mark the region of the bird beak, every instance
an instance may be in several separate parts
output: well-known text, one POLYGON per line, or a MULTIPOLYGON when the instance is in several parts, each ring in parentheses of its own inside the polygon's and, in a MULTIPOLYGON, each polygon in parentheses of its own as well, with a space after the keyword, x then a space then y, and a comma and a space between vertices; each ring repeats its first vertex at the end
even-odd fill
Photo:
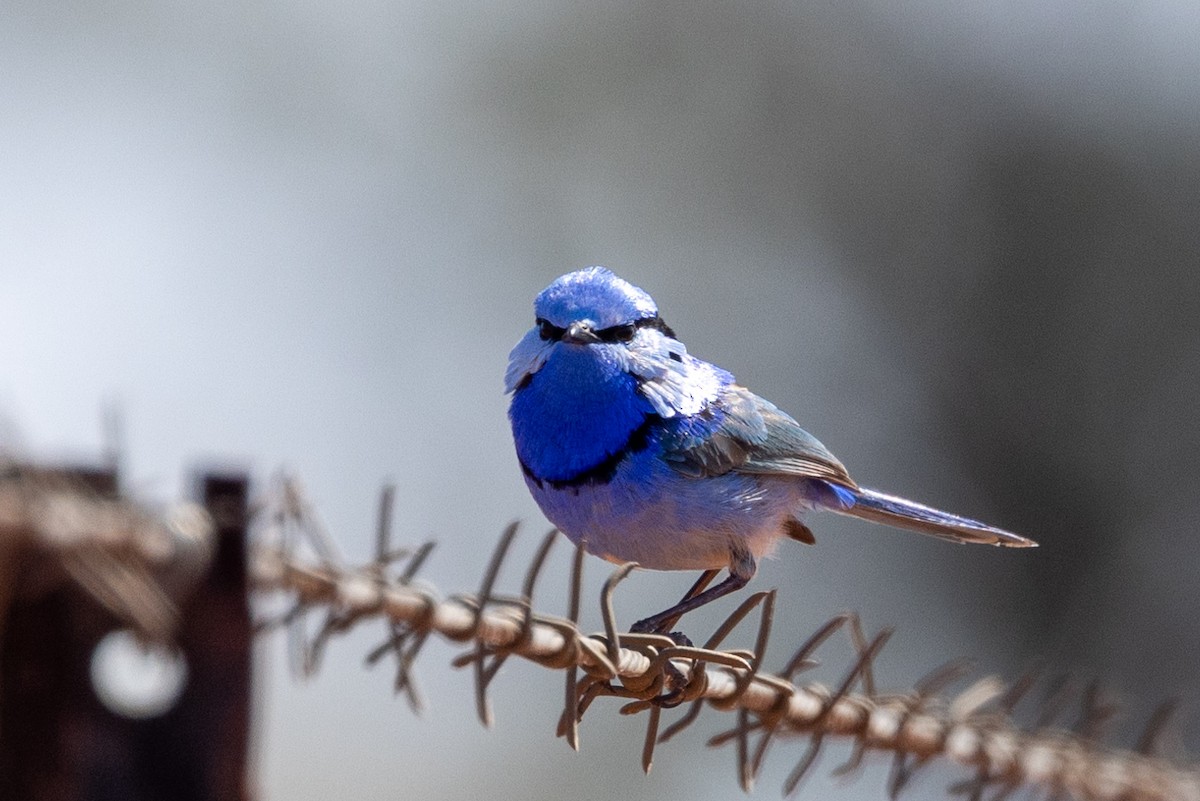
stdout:
POLYGON ((570 324, 562 338, 563 342, 571 344, 592 344, 600 341, 599 337, 593 332, 590 322, 574 322, 570 324))

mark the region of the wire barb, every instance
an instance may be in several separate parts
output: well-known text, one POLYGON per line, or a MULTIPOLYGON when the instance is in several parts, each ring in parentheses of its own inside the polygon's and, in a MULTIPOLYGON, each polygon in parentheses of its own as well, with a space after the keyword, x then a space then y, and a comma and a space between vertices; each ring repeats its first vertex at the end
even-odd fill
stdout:
MULTIPOLYGON (((786 779, 784 791, 792 794, 814 767, 826 742, 836 739, 852 744, 851 755, 833 771, 841 777, 857 771, 869 753, 892 755, 888 792, 893 798, 907 789, 915 772, 937 757, 969 767, 974 776, 949 788, 955 793, 983 801, 985 791, 996 788, 989 801, 1002 801, 1024 786, 1085 801, 1200 801, 1200 776, 1194 768, 1185 768, 1153 755, 1154 745, 1174 706, 1166 703, 1153 714, 1136 751, 1117 752, 1096 742, 1113 721, 1116 708, 1093 684, 1086 687, 1075 733, 1050 729, 1076 693, 1067 677, 1051 679, 1033 729, 1018 729, 1011 715, 1036 684, 1036 671, 1007 686, 988 676, 948 699, 942 693, 968 673, 965 663, 955 661, 930 673, 907 694, 883 693, 877 688, 876 660, 892 634, 886 628, 868 638, 857 615, 841 613, 816 630, 775 675, 763 671, 776 600, 774 591, 757 593, 744 600, 698 648, 661 635, 622 633, 613 605, 616 591, 635 566, 622 564, 606 580, 599 600, 604 633, 584 636, 579 629, 585 549, 577 548, 572 555, 567 616, 560 618, 534 612, 533 595, 557 534, 552 531, 539 543, 516 598, 497 593, 497 582, 518 530, 515 522, 506 529, 485 571, 478 594, 439 599, 412 580, 432 548, 429 544, 411 552, 391 548, 386 531, 391 502, 382 498, 375 562, 360 570, 342 568, 328 548, 312 546, 312 534, 281 540, 257 553, 254 574, 262 589, 288 592, 295 600, 286 617, 294 623, 310 610, 327 609, 325 621, 308 649, 310 653, 361 620, 382 617, 389 629, 387 640, 367 656, 371 664, 390 651, 398 656, 397 690, 412 688, 410 670, 422 643, 434 633, 470 648, 452 664, 473 667, 477 712, 486 726, 493 720, 487 692, 503 664, 514 655, 565 672, 564 702, 556 733, 577 751, 581 719, 598 699, 611 696, 623 699, 622 714, 647 714, 640 761, 646 772, 652 767, 657 745, 671 740, 695 722, 704 706, 737 714, 733 728, 709 738, 710 746, 734 744, 738 783, 749 791, 758 777, 771 744, 782 738, 806 738, 808 744, 786 779), (855 654, 835 689, 797 681, 818 665, 814 654, 839 631, 845 631, 855 654), (723 649, 723 643, 756 608, 759 612, 752 649, 723 649), (392 553, 405 553, 406 567, 396 579, 387 576, 392 553), (664 727, 667 711, 677 703, 688 705, 681 716, 664 727), (315 564, 295 551, 305 541, 317 557, 315 564)), ((309 508, 295 491, 286 494, 293 516, 303 519, 309 508)))
MULTIPOLYGON (((1114 727, 1120 708, 1095 682, 1083 684, 1063 675, 1039 681, 1041 671, 1031 670, 1008 685, 986 676, 953 695, 947 689, 966 675, 967 665, 956 661, 931 672, 906 693, 884 693, 877 688, 876 663, 892 632, 883 630, 868 638, 858 617, 844 612, 817 629, 775 675, 764 670, 776 603, 775 591, 752 594, 698 647, 680 644, 668 636, 624 633, 614 611, 614 594, 635 566, 620 565, 605 582, 600 602, 604 633, 585 635, 579 630, 585 547, 572 553, 566 617, 537 613, 532 599, 557 537, 553 530, 539 543, 516 597, 498 592, 501 569, 516 539, 517 524, 508 526, 486 568, 477 594, 443 598, 416 578, 433 551, 432 542, 410 549, 392 545, 395 488, 387 486, 380 495, 373 558, 364 566, 348 567, 296 481, 283 478, 256 515, 262 542, 252 555, 251 576, 259 589, 285 595, 286 608, 259 628, 285 627, 296 672, 307 676, 319 668, 323 653, 337 637, 368 621, 383 621, 386 637, 365 656, 371 666, 390 654, 396 658, 395 688, 417 712, 423 707, 411 673, 423 646, 434 634, 468 649, 452 663, 473 668, 477 712, 486 725, 493 719, 487 691, 512 656, 566 672, 558 734, 578 750, 580 721, 595 701, 610 696, 620 698, 624 715, 647 714, 641 757, 643 770, 651 769, 656 749, 695 723, 704 707, 736 714, 733 727, 709 739, 711 746, 734 745, 739 785, 752 788, 772 744, 788 738, 808 741, 784 786, 794 793, 829 741, 840 740, 853 748, 834 774, 851 775, 871 753, 892 756, 887 789, 894 798, 908 788, 915 772, 936 759, 949 760, 971 771, 951 792, 978 801, 1003 801, 1025 787, 1051 799, 1068 797, 1081 801, 1200 801, 1200 771, 1157 755, 1159 740, 1177 705, 1169 700, 1153 711, 1134 750, 1117 750, 1099 742, 1114 727), (848 637, 855 656, 834 689, 800 679, 819 665, 815 654, 840 631, 848 637), (726 648, 725 643, 757 611, 752 648, 726 648), (1014 721, 1017 706, 1031 698, 1038 702, 1029 728, 1014 721), (1081 702, 1069 731, 1062 726, 1073 701, 1081 702), (676 704, 687 707, 673 722, 663 725, 676 704), (311 636, 305 626, 311 614, 322 621, 311 636)), ((52 471, 8 463, 0 465, 0 544, 11 559, 0 560, 0 569, 15 570, 39 559, 53 562, 60 580, 70 580, 146 637, 170 637, 177 603, 207 571, 221 514, 178 507, 158 516, 118 495, 115 476, 100 488, 52 471)))

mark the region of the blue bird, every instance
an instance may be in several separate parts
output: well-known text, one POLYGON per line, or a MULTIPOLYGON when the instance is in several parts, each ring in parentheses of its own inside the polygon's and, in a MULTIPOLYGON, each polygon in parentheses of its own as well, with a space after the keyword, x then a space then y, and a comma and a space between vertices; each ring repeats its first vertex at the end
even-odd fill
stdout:
POLYGON ((517 454, 528 488, 546 516, 573 542, 612 562, 635 562, 649 569, 705 571, 680 603, 635 625, 633 631, 665 633, 683 614, 747 585, 758 564, 784 536, 811 544, 816 540, 801 518, 810 510, 826 510, 954 541, 1029 548, 1037 543, 1007 531, 857 485, 837 458, 785 412, 736 383, 731 373, 691 355, 662 318, 649 294, 602 267, 591 267, 560 276, 535 298, 535 325, 511 350, 505 379, 507 392, 512 394, 509 413, 517 454), (720 584, 709 586, 723 568, 729 575, 720 584))

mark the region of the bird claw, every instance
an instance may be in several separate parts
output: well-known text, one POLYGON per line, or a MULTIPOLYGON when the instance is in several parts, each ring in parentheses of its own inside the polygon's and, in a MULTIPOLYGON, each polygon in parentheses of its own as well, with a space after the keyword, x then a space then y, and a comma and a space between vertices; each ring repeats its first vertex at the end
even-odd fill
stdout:
MULTIPOLYGON (((667 709, 676 707, 683 703, 688 681, 681 671, 668 661, 664 668, 664 685, 668 688, 667 692, 650 699, 650 703, 660 708, 667 709)), ((690 644, 686 637, 679 635, 685 640, 690 644)), ((672 633, 672 638, 679 633, 672 633)))
MULTIPOLYGON (((667 689, 665 693, 648 700, 652 705, 665 709, 677 707, 684 702, 688 678, 667 659, 664 666, 664 685, 667 689)), ((662 624, 655 625, 654 619, 646 619, 631 626, 630 632, 636 634, 656 634, 669 638, 676 647, 693 647, 693 641, 681 631, 662 631, 662 624)))
POLYGON ((679 647, 693 647, 693 642, 684 632, 675 631, 673 632, 667 632, 663 634, 668 637, 679 647))
POLYGON ((676 646, 685 647, 692 647, 693 643, 687 635, 679 631, 668 631, 664 630, 674 621, 667 621, 666 625, 656 619, 657 616, 638 621, 630 627, 630 634, 655 634, 670 638, 676 646))

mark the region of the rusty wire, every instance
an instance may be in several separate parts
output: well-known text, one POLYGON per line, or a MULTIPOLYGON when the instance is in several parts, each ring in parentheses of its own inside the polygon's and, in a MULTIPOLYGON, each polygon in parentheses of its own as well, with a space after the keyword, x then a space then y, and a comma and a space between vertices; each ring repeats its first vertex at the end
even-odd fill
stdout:
MULTIPOLYGON (((664 636, 622 633, 611 599, 633 565, 620 566, 607 580, 600 603, 605 632, 586 636, 578 629, 584 552, 576 549, 569 576, 570 600, 565 618, 534 612, 533 593, 556 537, 552 531, 541 541, 517 597, 497 593, 496 580, 518 530, 515 523, 507 528, 476 592, 444 598, 417 578, 433 547, 393 548, 390 543, 391 489, 381 497, 374 560, 359 568, 348 568, 296 481, 282 481, 274 499, 258 516, 269 530, 253 557, 252 575, 259 588, 289 594, 292 608, 271 624, 289 628, 296 669, 311 674, 330 639, 364 621, 383 620, 387 636, 366 658, 372 665, 390 656, 396 665, 395 689, 420 708, 412 667, 429 637, 435 634, 469 647, 453 664, 473 670, 478 717, 487 725, 492 718, 487 689, 513 655, 565 673, 564 702, 557 733, 578 749, 580 723, 593 702, 608 696, 623 698, 622 714, 647 716, 642 762, 649 771, 657 747, 693 724, 705 707, 735 714, 732 728, 709 738, 710 745, 735 747, 740 785, 751 788, 772 745, 782 739, 807 739, 783 788, 792 793, 813 768, 828 740, 851 744, 851 756, 833 773, 850 775, 870 752, 892 755, 889 794, 900 794, 916 771, 938 757, 966 766, 973 774, 949 790, 973 800, 1002 801, 1023 787, 1034 787, 1050 798, 1070 797, 1086 801, 1200 801, 1200 772, 1154 755, 1155 743, 1175 708, 1170 701, 1156 709, 1134 751, 1106 748, 1099 740, 1114 720, 1116 706, 1092 683, 1080 689, 1066 677, 1050 677, 1031 730, 1016 726, 1012 712, 1039 682, 1032 672, 1007 685, 989 676, 948 699, 943 693, 967 671, 961 662, 938 668, 907 693, 884 693, 877 688, 873 665, 891 633, 885 630, 868 637, 856 615, 840 614, 812 634, 776 674, 763 669, 775 602, 774 591, 751 594, 700 647, 681 646, 664 636), (847 634, 855 656, 835 688, 797 681, 816 664, 815 653, 840 631, 847 634), (756 613, 757 625, 752 649, 722 648, 738 624, 756 613), (1072 697, 1084 699, 1070 730, 1064 723, 1072 697), (311 636, 304 624, 309 613, 322 614, 322 623, 311 636), (685 708, 669 726, 661 724, 674 706, 685 708)), ((103 495, 49 472, 9 465, 0 476, 0 563, 10 572, 25 558, 48 559, 108 608, 151 636, 166 636, 173 620, 173 597, 206 563, 213 523, 190 504, 157 515, 129 501, 103 495)), ((0 576, 0 589, 11 592, 9 577, 0 576)))
POLYGON ((411 673, 419 649, 432 633, 470 647, 452 664, 473 669, 478 717, 487 726, 492 722, 487 690, 507 659, 516 656, 566 673, 564 704, 556 732, 573 748, 579 748, 579 724, 595 700, 610 696, 625 699, 621 714, 646 714, 642 765, 649 771, 656 747, 695 722, 704 707, 735 713, 734 727, 710 738, 710 746, 734 745, 740 785, 749 791, 758 776, 770 745, 780 738, 805 738, 807 745, 784 784, 785 794, 793 793, 810 772, 829 739, 852 744, 851 757, 833 771, 839 776, 855 772, 869 751, 892 755, 888 791, 895 798, 919 769, 938 757, 968 767, 974 776, 951 787, 951 792, 975 800, 1002 801, 1022 787, 1037 788, 1052 798, 1066 796, 1085 801, 1200 801, 1200 772, 1153 755, 1154 742, 1174 707, 1167 703, 1156 711, 1134 752, 1105 747, 1099 740, 1116 708, 1089 684, 1075 729, 1055 728, 1072 693, 1066 680, 1052 680, 1034 728, 1024 731, 1014 723, 1013 711, 1035 684, 1036 674, 1026 674, 1010 685, 988 676, 949 699, 942 693, 968 672, 960 661, 936 669, 907 693, 883 693, 875 686, 874 663, 892 633, 885 629, 868 638, 855 614, 842 613, 817 630, 776 674, 762 669, 776 601, 774 591, 750 595, 701 647, 683 646, 662 635, 622 633, 613 610, 612 596, 635 565, 619 566, 605 583, 601 599, 604 633, 585 635, 578 628, 583 564, 582 549, 576 549, 569 578, 570 600, 566 618, 533 612, 532 595, 556 534, 552 530, 540 544, 518 597, 496 593, 496 579, 518 531, 515 523, 505 529, 476 593, 443 598, 415 578, 431 547, 393 550, 388 543, 392 493, 382 499, 375 561, 354 569, 331 558, 323 527, 309 527, 301 492, 291 483, 282 496, 287 510, 272 519, 288 522, 289 531, 277 529, 255 553, 252 573, 261 589, 288 592, 293 608, 276 623, 288 623, 309 657, 301 661, 308 668, 330 637, 368 619, 382 619, 388 628, 387 639, 367 657, 372 665, 390 653, 396 661, 396 686, 419 708, 411 673), (798 676, 815 665, 814 653, 844 629, 856 655, 836 687, 797 683, 798 676), (757 612, 758 622, 753 649, 721 649, 724 641, 741 621, 757 612), (326 622, 309 638, 300 626, 306 611, 323 610, 326 622), (664 713, 686 703, 686 709, 673 724, 661 729, 664 713), (396 577, 387 574, 397 560, 407 564, 396 577))

